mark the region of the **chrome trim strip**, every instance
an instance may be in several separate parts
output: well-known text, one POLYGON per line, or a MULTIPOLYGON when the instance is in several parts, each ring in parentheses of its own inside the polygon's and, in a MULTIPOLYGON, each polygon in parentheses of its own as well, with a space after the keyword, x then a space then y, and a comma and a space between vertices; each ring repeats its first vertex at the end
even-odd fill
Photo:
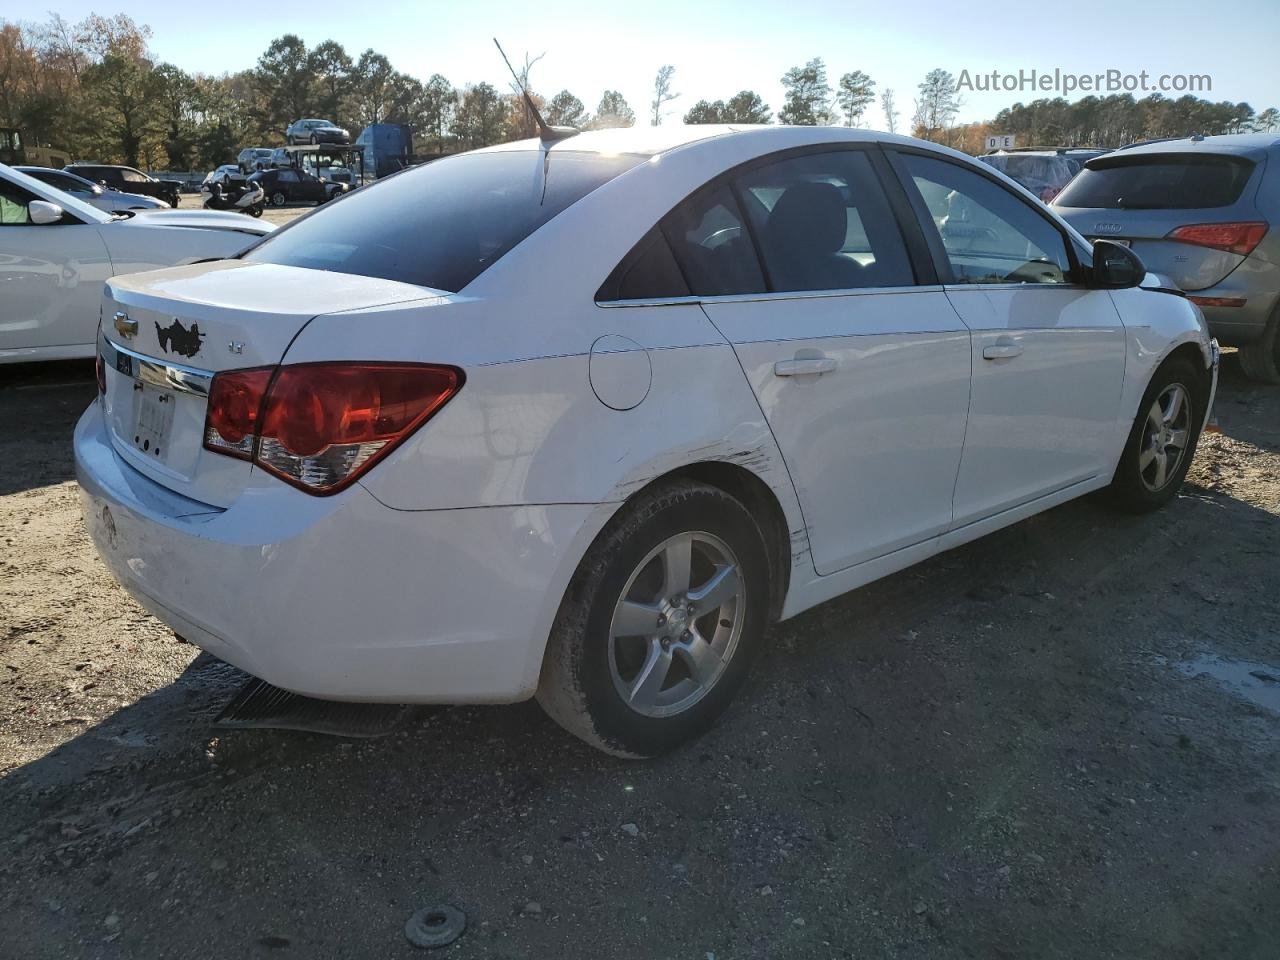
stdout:
POLYGON ((864 296, 903 295, 915 293, 943 291, 944 287, 938 284, 921 285, 848 288, 828 290, 782 291, 741 294, 669 297, 610 301, 595 301, 596 306, 608 309, 659 306, 782 301, 864 296))
POLYGON ((104 362, 115 370, 120 371, 119 355, 129 356, 133 379, 165 389, 202 397, 208 396, 213 373, 186 366, 164 362, 121 347, 103 338, 103 354, 104 362))

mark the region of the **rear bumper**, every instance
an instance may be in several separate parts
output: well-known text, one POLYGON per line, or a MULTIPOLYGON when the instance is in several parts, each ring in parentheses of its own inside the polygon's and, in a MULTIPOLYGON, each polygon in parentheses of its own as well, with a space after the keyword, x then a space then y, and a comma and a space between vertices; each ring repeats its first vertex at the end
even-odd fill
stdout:
MULTIPOLYGON (((1224 345, 1235 346, 1251 342, 1261 337, 1280 300, 1280 270, 1267 265, 1267 269, 1239 269, 1214 287, 1189 292, 1188 296, 1200 304, 1212 334, 1224 345), (1202 297, 1244 301, 1243 306, 1215 306, 1199 303, 1202 297), (1259 282, 1269 277, 1269 283, 1259 282)), ((1246 265, 1252 265, 1252 261, 1246 261, 1246 265)))
POLYGON ((410 512, 389 509, 358 484, 336 497, 314 498, 283 485, 249 489, 225 511, 187 499, 150 480, 120 459, 110 444, 99 403, 95 402, 77 424, 74 442, 84 521, 101 557, 118 580, 149 611, 195 645, 284 689, 326 699, 426 703, 507 702, 528 698, 536 688, 545 643, 558 605, 584 545, 604 521, 599 508, 586 505, 529 506, 410 512))

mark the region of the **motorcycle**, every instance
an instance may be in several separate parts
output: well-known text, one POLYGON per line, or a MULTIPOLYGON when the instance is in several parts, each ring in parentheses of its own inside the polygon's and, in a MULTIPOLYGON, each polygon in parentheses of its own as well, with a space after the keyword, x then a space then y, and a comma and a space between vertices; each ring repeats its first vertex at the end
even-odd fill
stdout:
POLYGON ((265 207, 265 192, 259 183, 227 175, 208 179, 201 186, 201 194, 204 208, 216 210, 232 210, 242 212, 254 217, 261 217, 265 207))

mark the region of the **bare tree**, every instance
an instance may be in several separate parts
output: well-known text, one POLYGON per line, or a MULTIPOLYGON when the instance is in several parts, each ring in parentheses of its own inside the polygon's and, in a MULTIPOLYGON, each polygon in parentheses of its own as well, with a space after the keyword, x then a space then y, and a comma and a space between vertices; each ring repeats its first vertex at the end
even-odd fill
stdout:
POLYGON ((886 128, 889 133, 896 133, 898 116, 898 112, 895 107, 895 103, 894 92, 892 88, 885 88, 882 92, 880 99, 881 107, 885 117, 886 128))
POLYGON ((654 86, 654 98, 651 103, 652 119, 652 125, 657 126, 661 124, 662 108, 664 104, 678 98, 680 94, 671 92, 671 81, 675 68, 671 64, 660 67, 656 76, 654 86))

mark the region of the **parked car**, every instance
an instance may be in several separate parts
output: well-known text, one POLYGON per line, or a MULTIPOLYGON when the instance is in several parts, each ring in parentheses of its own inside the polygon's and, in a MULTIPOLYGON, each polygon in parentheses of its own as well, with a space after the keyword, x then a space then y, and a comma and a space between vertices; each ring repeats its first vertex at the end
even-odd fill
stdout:
POLYGON ((103 393, 79 421, 74 440, 85 522, 104 562, 143 605, 192 643, 276 685, 318 698, 396 702, 510 702, 534 696, 558 722, 589 743, 627 757, 659 754, 705 729, 728 705, 766 641, 766 625, 942 551, 1102 487, 1132 511, 1154 510, 1177 495, 1213 399, 1218 357, 1196 306, 1150 280, 1131 251, 1103 240, 1093 245, 990 168, 955 151, 903 137, 838 127, 652 127, 508 144, 412 167, 295 222, 237 259, 110 280, 103 311, 126 325, 105 327, 103 393), (974 233, 947 220, 957 194, 1000 226, 974 233))
POLYGON ((251 175, 248 180, 261 185, 270 204, 280 206, 293 202, 307 202, 324 203, 350 190, 350 184, 323 180, 304 170, 296 168, 264 170, 251 175))
POLYGON ((237 165, 240 170, 247 174, 258 170, 265 169, 274 152, 272 148, 257 148, 249 147, 240 151, 237 158, 237 165))
POLYGON ((351 141, 349 131, 336 125, 331 121, 323 119, 301 119, 293 122, 286 130, 286 141, 287 145, 332 143, 337 144, 347 144, 351 141))
POLYGON ((158 210, 137 216, 113 215, 15 169, 0 164, 0 303, 0 363, 93 357, 104 280, 114 275, 234 255, 271 230, 271 226, 234 213, 158 210))
POLYGON ((131 167, 118 165, 102 165, 75 163, 63 167, 66 171, 119 191, 155 197, 164 201, 174 207, 178 206, 182 183, 176 180, 160 180, 131 167))
POLYGON ((68 172, 45 167, 17 166, 15 169, 57 189, 65 192, 108 213, 138 211, 170 208, 169 204, 153 197, 121 192, 92 182, 84 178, 68 172))
POLYGON ((1044 202, 1050 202, 1064 186, 1077 174, 1083 163, 1055 150, 1035 151, 1000 152, 983 156, 979 159, 1010 177, 1044 202))
POLYGON ((1054 209, 1084 235, 1106 237, 1130 246, 1152 270, 1171 278, 1204 311, 1213 334, 1224 344, 1238 346, 1241 365, 1248 376, 1261 382, 1280 383, 1280 234, 1271 227, 1280 221, 1280 139, 1274 134, 1244 134, 1161 141, 1129 148, 1089 161, 1077 179, 1054 201, 1054 209))

